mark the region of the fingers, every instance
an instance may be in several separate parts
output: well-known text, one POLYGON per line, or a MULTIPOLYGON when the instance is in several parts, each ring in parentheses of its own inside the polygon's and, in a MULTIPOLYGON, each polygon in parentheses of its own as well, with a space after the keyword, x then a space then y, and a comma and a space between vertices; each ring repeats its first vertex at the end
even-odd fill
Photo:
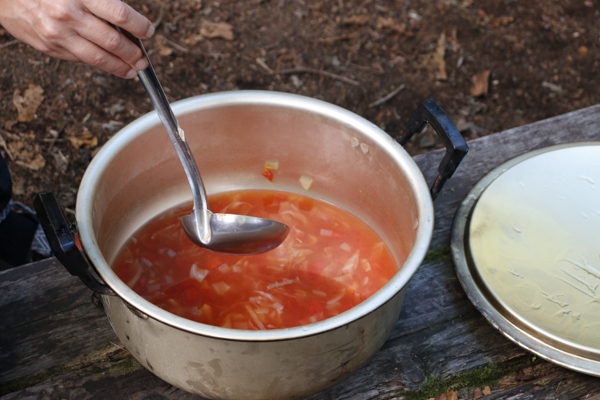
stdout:
POLYGON ((85 63, 124 78, 133 78, 139 70, 145 69, 148 64, 145 56, 136 44, 105 22, 106 21, 127 31, 139 38, 149 38, 154 32, 151 22, 132 8, 118 0, 0 0, 0 21, 3 27, 16 37, 43 52, 57 58, 85 63))
POLYGON ((95 0, 84 0, 84 3, 91 13, 104 20, 112 24, 124 29, 140 39, 146 39, 150 37, 154 34, 154 28, 151 22, 145 17, 128 5, 119 0, 105 0, 101 1, 95 0))
POLYGON ((133 68, 127 63, 120 58, 96 45, 88 40, 79 36, 73 36, 69 42, 70 44, 68 50, 76 60, 123 78, 129 79, 134 78, 137 74, 137 70, 133 68))
POLYGON ((92 15, 88 14, 81 29, 78 31, 79 35, 93 43, 107 52, 119 58, 136 70, 143 70, 148 66, 148 62, 142 50, 134 43, 115 29, 92 15))

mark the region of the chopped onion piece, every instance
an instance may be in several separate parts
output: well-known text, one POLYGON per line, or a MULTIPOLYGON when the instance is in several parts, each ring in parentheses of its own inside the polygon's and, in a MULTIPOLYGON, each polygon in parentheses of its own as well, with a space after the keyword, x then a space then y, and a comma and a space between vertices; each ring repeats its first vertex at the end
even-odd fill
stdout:
POLYGON ((353 137, 350 140, 350 142, 353 148, 355 148, 359 146, 359 142, 357 138, 353 137))
POLYGON ((372 269, 368 260, 366 259, 362 259, 361 261, 361 265, 366 272, 370 271, 372 269))
POLYGON ((141 262, 147 266, 149 267, 153 266, 153 263, 147 259, 143 257, 141 259, 140 257, 140 262, 141 262))
POLYGON ((346 262, 340 271, 344 274, 353 274, 355 271, 358 265, 359 259, 359 250, 357 250, 346 262))
POLYGON ((323 236, 328 236, 328 237, 332 236, 332 233, 334 233, 330 230, 325 229, 321 229, 320 231, 320 235, 323 236))
POLYGON ((255 312, 252 309, 250 305, 246 304, 245 307, 250 315, 253 321, 258 327, 258 328, 262 330, 266 330, 265 326, 262 323, 255 312))
POLYGON ((214 283, 211 285, 215 291, 218 295, 224 295, 230 288, 230 286, 226 283, 224 281, 221 281, 214 283))
POLYGON ((150 292, 151 293, 159 290, 161 286, 160 283, 153 283, 155 284, 148 285, 147 288, 148 292, 150 292))
POLYGON ((295 279, 287 279, 280 282, 273 283, 267 286, 268 291, 269 290, 282 286, 291 284, 298 280, 297 278, 295 279))
POLYGON ((141 276, 143 268, 141 265, 140 265, 137 272, 136 273, 132 279, 127 283, 128 287, 133 288, 133 287, 137 282, 141 276))
POLYGON ((171 249, 169 249, 166 251, 167 255, 170 255, 168 256, 173 257, 177 255, 177 253, 171 249))
POLYGON ((193 264, 190 270, 190 278, 194 279, 200 282, 204 280, 205 279, 209 272, 208 270, 198 268, 197 264, 193 264))
POLYGON ((300 178, 300 182, 302 186, 305 190, 309 190, 312 184, 314 179, 311 176, 307 175, 302 175, 300 178))
POLYGON ((325 297, 327 294, 325 292, 317 290, 313 290, 312 293, 319 296, 325 297))
POLYGON ((265 168, 278 170, 277 169, 279 168, 279 161, 275 160, 266 160, 265 163, 265 168))
POLYGON ((343 250, 350 252, 352 249, 350 245, 348 243, 344 242, 341 246, 340 244, 340 248, 343 250))
POLYGON ((218 270, 223 273, 225 273, 229 272, 230 268, 230 267, 226 262, 218 267, 218 270))
POLYGON ((343 290, 335 297, 327 301, 327 304, 330 305, 331 305, 340 301, 345 294, 345 290, 343 290))

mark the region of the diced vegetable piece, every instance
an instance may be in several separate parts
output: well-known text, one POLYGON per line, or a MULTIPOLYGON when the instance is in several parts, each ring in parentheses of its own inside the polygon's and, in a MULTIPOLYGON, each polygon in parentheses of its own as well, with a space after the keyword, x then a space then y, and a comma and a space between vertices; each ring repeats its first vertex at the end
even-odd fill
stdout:
POLYGON ((194 279, 200 282, 204 280, 208 274, 209 272, 208 270, 199 268, 197 264, 193 264, 190 269, 190 275, 189 273, 190 278, 194 279))
POLYGON ((299 180, 302 186, 305 190, 309 190, 314 180, 314 178, 308 175, 302 175, 299 180))
POLYGON ((230 286, 226 283, 223 281, 218 281, 220 282, 213 283, 212 286, 216 294, 221 295, 221 296, 228 292, 230 290, 230 286))
POLYGON ((275 160, 266 160, 265 163, 264 167, 271 170, 277 170, 279 167, 279 161, 275 160))
POLYGON ((273 181, 273 178, 274 176, 271 170, 265 167, 264 166, 262 175, 266 178, 271 182, 273 181))

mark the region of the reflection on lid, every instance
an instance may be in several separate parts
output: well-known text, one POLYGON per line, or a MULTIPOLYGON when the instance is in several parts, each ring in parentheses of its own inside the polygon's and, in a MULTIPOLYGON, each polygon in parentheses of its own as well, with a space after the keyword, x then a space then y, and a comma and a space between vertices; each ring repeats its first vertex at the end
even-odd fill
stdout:
POLYGON ((570 346, 585 347, 582 351, 600 355, 600 189, 596 182, 600 182, 600 146, 578 146, 558 149, 529 158, 505 171, 486 188, 475 205, 470 222, 470 252, 480 276, 493 297, 500 303, 513 320, 517 320, 531 333, 548 337, 570 346))

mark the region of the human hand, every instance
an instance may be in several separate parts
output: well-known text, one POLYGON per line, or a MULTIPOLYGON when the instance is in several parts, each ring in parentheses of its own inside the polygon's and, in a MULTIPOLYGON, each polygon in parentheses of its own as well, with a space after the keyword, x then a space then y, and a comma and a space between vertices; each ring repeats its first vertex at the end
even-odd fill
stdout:
POLYGON ((16 38, 53 57, 87 64, 121 77, 130 79, 136 76, 138 71, 145 69, 149 64, 139 47, 107 23, 108 22, 129 32, 140 39, 145 39, 153 36, 154 28, 148 19, 120 0, 0 0, 0 24, 16 38))

